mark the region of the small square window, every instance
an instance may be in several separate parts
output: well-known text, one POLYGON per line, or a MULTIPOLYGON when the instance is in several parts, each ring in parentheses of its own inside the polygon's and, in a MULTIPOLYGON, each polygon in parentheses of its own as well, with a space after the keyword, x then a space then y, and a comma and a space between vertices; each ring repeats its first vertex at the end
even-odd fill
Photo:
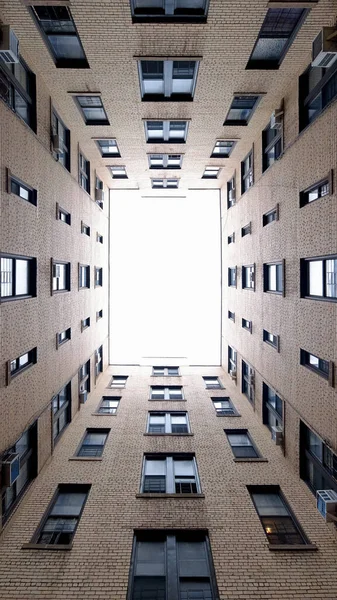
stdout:
POLYGON ((237 287, 237 267, 231 267, 233 268, 228 267, 228 286, 231 287, 237 287))
POLYGON ((69 328, 57 334, 56 333, 57 339, 57 348, 61 345, 65 343, 71 339, 71 328, 69 328))
POLYGON ((245 329, 251 333, 252 333, 252 321, 242 318, 242 328, 245 329))
POLYGON ((83 265, 79 264, 79 289, 83 289, 90 288, 90 266, 88 265, 83 265))
POLYGON ((216 179, 218 176, 220 171, 220 167, 206 166, 202 178, 209 179, 216 179))
POLYGON ((101 268, 95 267, 95 287, 102 286, 103 284, 103 269, 101 268))
POLYGON ((71 225, 71 214, 61 207, 60 206, 57 202, 56 205, 56 219, 61 221, 69 225, 71 225))
POLYGON ((117 158, 121 156, 120 153, 116 140, 117 139, 98 139, 100 140, 96 140, 101 156, 104 158, 116 157, 117 158))
POLYGON ((102 310, 96 312, 96 321, 101 320, 99 319, 103 318, 103 309, 100 309, 102 310))
POLYGON ((228 237, 228 244, 235 243, 235 232, 234 232, 229 236, 228 237))
POLYGON ((126 167, 124 166, 120 166, 116 165, 115 166, 111 166, 107 167, 109 168, 113 179, 124 179, 128 178, 126 171, 126 167))
POLYGON ((241 228, 241 237, 245 237, 247 235, 251 234, 251 222, 245 226, 241 228))
POLYGON ((264 329, 263 330, 263 341, 275 348, 279 352, 280 343, 279 336, 271 333, 264 329))
POLYGON ((228 310, 228 318, 234 322, 235 322, 235 313, 228 310))
POLYGON ((263 215, 262 223, 264 227, 269 224, 275 221, 279 221, 279 204, 277 204, 276 207, 265 213, 263 215))
POLYGON ((179 180, 174 178, 168 179, 165 178, 161 179, 152 179, 151 182, 152 184, 152 188, 157 189, 162 189, 167 188, 171 189, 178 188, 179 184, 179 180))
POLYGON ((127 383, 128 376, 114 375, 111 380, 110 383, 109 387, 112 388, 124 388, 126 385, 126 381, 127 383))
POLYGON ((211 399, 217 416, 226 417, 239 416, 239 415, 230 398, 228 397, 212 397, 211 399))
POLYGON ((264 292, 266 292, 284 295, 284 261, 280 262, 274 263, 263 263, 264 288, 264 292))
POLYGON ((242 289, 246 289, 255 291, 255 265, 246 265, 242 266, 242 289))
POLYGON ((205 385, 206 389, 221 389, 224 387, 223 386, 219 378, 218 377, 210 376, 203 376, 203 378, 205 385))
POLYGON ((83 331, 88 328, 90 327, 90 317, 88 317, 84 319, 81 322, 81 327, 82 331, 83 331))
POLYGON ((97 242, 103 244, 103 235, 102 235, 97 232, 96 239, 97 242))
POLYGON ((81 232, 89 237, 90 237, 90 226, 86 225, 82 220, 81 225, 81 232))
POLYGON ((228 158, 231 154, 231 153, 235 146, 236 142, 237 141, 221 140, 217 140, 213 149, 211 156, 211 158, 228 158))
POLYGON ((51 259, 52 288, 51 293, 62 292, 71 290, 71 263, 61 262, 51 259))
POLYGON ((77 457, 94 458, 101 457, 103 453, 104 447, 110 431, 110 429, 103 429, 91 428, 87 429, 84 437, 76 454, 77 457))
POLYGON ((229 110, 223 125, 226 126, 231 125, 236 126, 241 125, 246 126, 250 120, 255 110, 260 99, 260 96, 256 95, 236 95, 233 99, 229 110))

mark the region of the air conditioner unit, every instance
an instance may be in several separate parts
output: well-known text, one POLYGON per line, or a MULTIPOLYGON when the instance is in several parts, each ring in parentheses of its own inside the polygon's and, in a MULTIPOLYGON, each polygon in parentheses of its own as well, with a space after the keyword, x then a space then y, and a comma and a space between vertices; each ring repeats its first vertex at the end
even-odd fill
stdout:
POLYGON ((283 111, 279 109, 273 112, 270 119, 270 128, 273 129, 278 130, 282 129, 283 123, 283 111))
POLYGON ((62 147, 60 136, 57 134, 53 134, 52 139, 52 143, 54 152, 58 153, 62 153, 63 150, 62 147))
POLYGON ((104 193, 103 189, 97 188, 95 190, 95 200, 98 201, 103 201, 104 197, 104 193))
POLYGON ((333 490, 317 490, 316 493, 317 508, 326 521, 327 522, 337 522, 337 493, 333 490))
POLYGON ((2 462, 2 482, 6 487, 10 487, 17 479, 20 473, 20 457, 18 453, 13 453, 8 455, 6 459, 2 462))
POLYGON ((87 401, 88 394, 87 390, 84 390, 80 392, 79 397, 80 403, 83 404, 87 401))
POLYGON ((229 200, 231 201, 235 200, 235 189, 233 188, 229 190, 229 200))
POLYGON ((0 55, 5 63, 19 63, 19 56, 18 51, 19 43, 18 39, 9 25, 2 25, 0 32, 0 55))
POLYGON ((229 374, 232 380, 236 380, 237 378, 237 373, 235 369, 231 369, 229 372, 229 374))
POLYGON ((312 60, 311 67, 321 67, 328 68, 334 63, 337 58, 337 30, 332 27, 323 27, 320 32, 314 40, 312 44, 312 60))
POLYGON ((274 441, 276 445, 281 445, 283 441, 283 431, 281 427, 277 426, 272 426, 271 429, 271 437, 273 441, 274 441))
POLYGON ((54 264, 53 267, 53 277, 56 278, 60 278, 61 276, 61 269, 60 265, 54 264))

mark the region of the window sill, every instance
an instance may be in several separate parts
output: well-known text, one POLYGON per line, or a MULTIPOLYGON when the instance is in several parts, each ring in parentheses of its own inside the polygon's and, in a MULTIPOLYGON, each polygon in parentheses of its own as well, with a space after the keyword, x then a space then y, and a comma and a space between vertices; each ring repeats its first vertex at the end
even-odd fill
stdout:
POLYGON ((318 551, 317 545, 313 544, 270 544, 269 546, 269 550, 272 551, 318 551))
POLYGON ((71 457, 67 460, 72 461, 102 461, 102 457, 91 457, 73 456, 75 457, 71 457))
POLYGON ((242 463, 245 462, 251 463, 254 462, 263 463, 268 462, 268 459, 267 459, 263 457, 243 457, 239 458, 233 458, 234 462, 242 463))
POLYGON ((0 297, 0 303, 22 300, 29 299, 37 297, 36 295, 24 295, 20 296, 4 296, 0 297))
POLYGON ((216 414, 217 417, 241 417, 241 414, 237 414, 239 413, 235 414, 216 414))
POLYGON ((23 549, 45 550, 60 551, 69 551, 72 549, 73 545, 72 543, 66 545, 62 544, 58 545, 38 544, 34 543, 26 543, 20 548, 23 549))
POLYGON ((159 436, 178 437, 187 437, 195 435, 192 433, 145 433, 142 435, 151 437, 155 436, 159 436))
POLYGON ((300 297, 302 298, 300 299, 307 299, 316 301, 331 302, 337 302, 337 298, 335 297, 326 297, 310 295, 305 295, 300 297))
POLYGON ((114 417, 117 416, 117 413, 104 413, 94 412, 96 413, 91 413, 91 416, 110 417, 114 417))
POLYGON ((161 377, 166 379, 171 378, 179 378, 182 376, 180 375, 160 375, 152 374, 151 377, 157 377, 155 378, 161 377))
POLYGON ((61 290, 53 290, 51 294, 52 296, 55 295, 64 293, 69 292, 72 290, 70 289, 63 289, 61 290))
POLYGON ((186 402, 186 399, 164 399, 148 398, 148 401, 155 402, 186 402))
POLYGON ((138 493, 140 494, 136 494, 136 498, 153 499, 158 499, 173 498, 177 499, 182 498, 187 499, 185 498, 194 499, 200 499, 205 498, 205 495, 200 493, 192 494, 185 494, 165 493, 138 493))

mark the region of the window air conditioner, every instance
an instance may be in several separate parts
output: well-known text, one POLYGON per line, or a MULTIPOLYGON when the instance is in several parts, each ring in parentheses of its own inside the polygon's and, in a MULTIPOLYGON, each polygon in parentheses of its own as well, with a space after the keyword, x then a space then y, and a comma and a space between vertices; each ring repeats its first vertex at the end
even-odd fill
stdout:
POLYGON ((104 197, 104 193, 103 189, 99 188, 96 188, 95 191, 95 200, 98 201, 103 201, 104 197))
POLYGON ((271 429, 271 438, 275 443, 277 446, 282 444, 283 440, 283 431, 281 427, 277 426, 272 426, 271 429))
POLYGON ((52 139, 52 143, 54 152, 58 153, 62 153, 62 146, 60 136, 57 134, 53 134, 52 139))
POLYGON ((229 190, 229 200, 231 201, 235 200, 235 189, 233 188, 229 190))
POLYGON ((79 395, 79 399, 81 404, 85 404, 85 403, 87 400, 88 394, 87 390, 82 390, 79 395))
POLYGON ((237 373, 235 369, 231 369, 229 372, 229 374, 232 380, 236 380, 237 378, 237 373))
POLYGON ((9 25, 2 25, 0 32, 0 55, 5 63, 19 63, 19 56, 18 51, 19 43, 18 39, 9 25))
POLYGON ((273 112, 270 119, 270 128, 273 129, 278 130, 282 129, 283 123, 283 111, 279 109, 273 112))
POLYGON ((61 269, 60 265, 54 264, 53 267, 53 277, 56 278, 60 278, 61 274, 61 269))
POLYGON ((2 482, 6 487, 10 487, 17 479, 20 473, 20 459, 19 454, 15 453, 11 453, 2 463, 2 482))
POLYGON ((318 510, 324 518, 326 522, 337 522, 337 493, 333 490, 317 490, 316 493, 317 508, 318 510))
POLYGON ((312 60, 311 67, 321 67, 328 68, 334 63, 337 58, 337 30, 332 27, 323 27, 320 32, 314 40, 312 44, 312 60))

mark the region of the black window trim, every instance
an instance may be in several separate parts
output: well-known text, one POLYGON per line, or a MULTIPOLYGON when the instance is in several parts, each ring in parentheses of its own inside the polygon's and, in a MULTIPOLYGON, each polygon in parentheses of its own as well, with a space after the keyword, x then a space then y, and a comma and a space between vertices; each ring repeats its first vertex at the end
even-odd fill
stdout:
POLYGON ((311 371, 317 374, 327 381, 331 387, 334 387, 334 376, 335 366, 333 361, 321 358, 311 352, 307 351, 300 347, 300 364, 311 371), (319 367, 315 367, 308 362, 309 356, 313 356, 319 360, 328 363, 328 373, 323 369, 319 367))
POLYGON ((71 226, 71 214, 62 207, 60 206, 58 202, 56 202, 56 220, 60 220, 62 222, 71 226), (64 221, 64 220, 60 218, 60 214, 64 214, 67 220, 64 221))
POLYGON ((100 399, 99 403, 94 413, 92 413, 93 415, 106 416, 110 417, 111 416, 116 416, 118 411, 122 396, 111 396, 105 395, 103 394, 100 399), (99 410, 104 407, 102 405, 104 401, 114 401, 118 403, 116 409, 115 407, 115 412, 104 412, 99 410))
POLYGON ((243 329, 247 331, 251 334, 252 334, 252 321, 244 318, 242 318, 241 324, 243 329), (246 322, 249 325, 247 326, 246 327, 246 322))
POLYGON ((278 260, 264 263, 263 264, 263 292, 285 297, 285 259, 278 260), (272 290, 267 289, 267 285, 269 284, 269 267, 275 265, 282 265, 282 291, 278 291, 272 290))
POLYGON ((305 206, 313 204, 313 202, 332 195, 333 193, 333 188, 334 170, 330 168, 330 170, 326 177, 319 180, 319 181, 300 191, 299 198, 299 207, 302 208, 305 206), (328 193, 322 196, 320 195, 316 199, 309 202, 307 198, 308 194, 312 191, 323 186, 324 185, 328 185, 329 189, 328 193))
MULTIPOLYGON (((139 491, 139 495, 150 496, 154 495, 156 497, 163 495, 173 497, 197 497, 203 496, 200 480, 195 452, 168 452, 161 451, 157 452, 144 452, 142 460, 141 479, 139 491), (185 493, 180 493, 175 491, 171 492, 144 492, 145 470, 146 460, 167 460, 167 458, 187 460, 193 461, 195 483, 197 492, 185 493)), ((167 480, 169 479, 167 470, 166 469, 165 478, 165 485, 167 490, 167 480)), ((175 481, 174 472, 173 477, 169 482, 174 485, 175 481)))
POLYGON ((306 435, 308 431, 311 431, 314 435, 320 439, 323 446, 323 456, 325 447, 336 456, 336 453, 322 438, 314 429, 301 419, 300 422, 300 477, 307 485, 313 494, 316 495, 316 491, 311 484, 309 479, 306 475, 306 466, 304 463, 304 459, 311 461, 316 469, 317 468, 322 476, 329 480, 329 484, 330 488, 337 492, 337 483, 333 476, 325 466, 323 462, 319 461, 317 457, 307 448, 306 441, 306 435))
POLYGON ((51 150, 52 154, 54 154, 52 137, 53 133, 53 113, 57 121, 57 123, 61 123, 65 133, 65 144, 67 148, 65 166, 59 159, 59 153, 55 152, 57 158, 54 157, 56 161, 60 163, 68 172, 71 172, 71 134, 70 129, 66 126, 64 122, 60 117, 54 106, 51 103, 51 150))
POLYGON ((237 266, 233 267, 228 267, 228 287, 232 287, 237 288, 237 266), (232 273, 233 269, 234 270, 235 284, 233 284, 231 283, 232 273))
POLYGON ((284 151, 284 119, 282 119, 282 125, 281 129, 276 129, 276 135, 270 143, 268 144, 265 143, 266 132, 271 129, 270 122, 268 124, 262 132, 262 174, 264 173, 274 165, 276 161, 280 160, 282 158, 284 151), (281 148, 280 153, 274 160, 271 164, 267 164, 267 158, 268 152, 274 148, 278 144, 279 140, 281 143, 281 148))
POLYGON ((312 300, 326 302, 330 302, 337 303, 337 297, 330 297, 325 295, 326 281, 326 272, 323 266, 323 276, 322 280, 323 292, 324 295, 320 296, 312 295, 309 294, 309 286, 310 282, 309 271, 309 266, 310 262, 321 261, 325 263, 326 260, 337 260, 337 253, 333 255, 328 255, 300 258, 300 297, 312 300))
POLYGON ((149 386, 149 401, 155 401, 164 402, 169 401, 167 402, 177 401, 179 402, 186 401, 184 394, 183 385, 154 385, 154 384, 149 386), (162 399, 160 398, 152 397, 152 390, 155 389, 159 389, 157 388, 164 389, 164 396, 168 396, 162 399), (182 398, 178 398, 176 397, 170 398, 170 391, 171 389, 175 389, 173 390, 179 389, 181 393, 182 398))
POLYGON ((246 396, 246 397, 255 410, 255 370, 248 361, 242 358, 241 361, 241 393, 246 396), (245 376, 244 369, 245 364, 249 373, 245 376), (247 384, 247 394, 244 389, 247 384), (250 379, 253 378, 253 381, 250 379))
POLYGON ((265 213, 263 213, 262 220, 262 226, 264 227, 270 224, 279 220, 279 203, 277 203, 276 206, 265 213), (275 219, 272 219, 272 221, 268 221, 268 216, 275 214, 275 219))
POLYGON ((9 386, 12 380, 36 364, 38 360, 38 350, 37 346, 23 352, 17 357, 13 359, 9 359, 6 364, 6 369, 7 373, 6 380, 6 385, 9 386), (11 362, 15 361, 19 361, 20 358, 26 354, 28 354, 28 363, 27 363, 21 367, 18 367, 13 373, 11 370, 11 362))
POLYGON ((232 320, 235 324, 235 312, 233 312, 229 310, 228 311, 228 319, 232 320))
POLYGON ((307 81, 309 72, 311 68, 317 68, 315 67, 311 67, 311 63, 307 68, 299 77, 299 94, 298 98, 299 118, 299 134, 308 127, 335 102, 337 98, 337 93, 330 100, 314 117, 310 122, 308 119, 306 113, 306 108, 322 91, 325 86, 336 73, 337 69, 337 62, 335 61, 308 95, 307 92, 307 81))
POLYGON ((0 60, 0 78, 2 73, 8 84, 15 88, 27 103, 29 111, 29 123, 23 119, 17 111, 1 96, 0 97, 9 109, 28 127, 36 134, 37 130, 37 110, 36 87, 36 75, 29 67, 20 54, 19 61, 27 73, 29 78, 30 95, 26 91, 11 71, 3 60, 0 60))
POLYGON ((192 11, 189 15, 187 10, 185 14, 165 14, 165 9, 163 8, 161 13, 155 11, 151 13, 151 9, 149 6, 149 12, 142 14, 136 14, 135 0, 130 0, 131 9, 132 23, 192 23, 197 24, 206 23, 207 19, 209 4, 209 0, 205 0, 205 5, 204 14, 193 14, 192 11))
POLYGON ((210 158, 219 158, 224 159, 229 158, 233 151, 236 145, 239 140, 238 139, 218 138, 217 138, 213 147, 212 154, 211 152, 210 158), (231 142, 232 144, 228 153, 214 153, 214 150, 216 147, 217 142, 231 142))
POLYGON ((78 263, 78 290, 89 289, 91 284, 90 279, 90 265, 86 264, 78 263), (86 277, 88 285, 82 286, 81 283, 81 269, 85 269, 86 271, 86 277))
MULTIPOLYGON (((178 56, 168 56, 162 57, 158 56, 150 58, 146 56, 136 56, 138 72, 141 100, 141 102, 193 102, 194 100, 200 64, 202 57, 199 56, 195 57, 188 56, 184 57, 178 56), (141 63, 149 60, 155 62, 195 62, 192 89, 191 94, 187 93, 181 93, 168 96, 161 94, 145 94, 143 91, 143 85, 142 68, 141 63)), ((164 67, 163 65, 163 74, 164 73, 164 67)), ((164 81, 165 79, 164 74, 163 75, 164 81)))
POLYGON ((81 320, 81 332, 85 331, 87 329, 91 326, 91 321, 90 316, 81 320))
POLYGON ((244 158, 241 162, 241 196, 242 196, 246 193, 253 187, 255 182, 254 173, 254 142, 251 149, 244 158), (245 171, 245 162, 251 155, 251 167, 247 170, 249 171, 245 171), (250 186, 245 189, 245 183, 247 179, 248 181, 250 176, 251 176, 252 182, 250 186))
POLYGON ((268 422, 267 413, 268 411, 273 415, 276 420, 281 422, 284 431, 285 413, 285 403, 283 398, 277 393, 275 389, 264 381, 262 383, 262 420, 263 424, 267 426, 270 431, 271 429, 268 422), (268 392, 267 388, 271 390, 279 399, 282 403, 282 415, 279 414, 272 405, 268 402, 268 392))
POLYGON ((152 170, 181 170, 182 168, 183 154, 173 153, 172 152, 168 153, 160 153, 154 152, 152 153, 148 153, 147 158, 148 156, 149 169, 152 170), (154 156, 163 157, 163 165, 161 166, 152 165, 151 162, 151 157, 156 157, 154 156), (170 165, 168 164, 168 160, 169 156, 173 156, 179 156, 180 162, 179 161, 179 166, 174 165, 170 165))
POLYGON ((0 304, 4 302, 15 301, 33 298, 37 297, 37 258, 35 257, 26 256, 7 253, 0 253, 0 262, 2 257, 3 258, 13 259, 13 285, 15 289, 15 265, 16 259, 20 260, 24 260, 28 261, 29 267, 28 266, 29 274, 29 288, 30 294, 17 295, 7 296, 1 296, 1 288, 0 291, 0 304))
POLYGON ((144 123, 145 135, 146 143, 153 144, 182 144, 186 143, 187 139, 188 132, 189 126, 191 119, 185 118, 187 119, 176 118, 178 119, 168 119, 164 118, 160 119, 156 118, 146 118, 143 119, 144 123), (150 139, 148 135, 148 129, 147 122, 154 122, 163 123, 163 138, 154 138, 150 139), (169 137, 170 129, 170 123, 174 123, 176 122, 180 122, 185 124, 184 134, 184 138, 178 138, 174 139, 169 137), (165 128, 165 123, 169 124, 165 128), (165 139, 165 134, 166 132, 167 139, 165 139))
POLYGON ((111 429, 106 427, 101 427, 89 426, 91 427, 86 427, 84 432, 73 456, 72 459, 77 459, 93 461, 92 460, 102 459, 105 447, 109 437, 111 429), (86 446, 90 446, 90 444, 84 444, 85 441, 88 434, 92 433, 98 433, 105 434, 106 436, 104 443, 102 446, 102 451, 100 455, 96 456, 85 456, 87 455, 82 456, 80 453, 83 445, 86 446))
POLYGON ((157 365, 153 365, 152 368, 152 372, 151 376, 154 377, 181 377, 180 370, 179 366, 171 365, 162 365, 164 366, 157 365), (155 374, 155 369, 160 369, 164 369, 164 373, 163 375, 156 373, 155 374), (177 369, 177 374, 173 375, 174 374, 169 374, 168 371, 170 369, 177 369))
POLYGON ((251 228, 252 230, 252 224, 251 220, 248 224, 242 227, 241 228, 241 237, 245 237, 245 236, 250 234, 252 233, 251 228))
POLYGON ((82 189, 91 196, 91 169, 90 162, 83 153, 79 147, 78 150, 78 181, 81 188, 82 189), (86 167, 85 172, 81 167, 81 155, 84 160, 85 160, 86 164, 86 167), (86 187, 83 187, 81 183, 81 175, 83 175, 85 179, 86 183, 86 187))
POLYGON ((211 399, 213 406, 214 409, 217 417, 240 417, 241 415, 238 411, 234 404, 232 400, 229 396, 212 396, 211 399), (220 411, 224 411, 224 409, 218 409, 215 405, 216 402, 221 402, 226 400, 229 404, 232 411, 231 413, 226 413, 225 411, 222 415, 220 411))
MULTIPOLYGON (((81 115, 86 126, 110 126, 110 124, 105 107, 104 106, 101 93, 89 92, 79 92, 72 95, 76 105, 81 115), (89 107, 82 107, 79 101, 80 97, 85 97, 90 98, 94 97, 100 98, 101 102, 101 106, 95 106, 92 108, 100 108, 104 111, 106 119, 88 119, 85 115, 83 108, 91 108, 89 107)), ((117 154, 113 156, 117 158, 117 154)))
POLYGON ((280 352, 280 336, 276 334, 274 334, 265 329, 263 329, 263 342, 264 342, 273 348, 277 350, 277 352, 280 352), (274 344, 268 339, 268 335, 274 335, 272 336, 276 338, 276 343, 274 344))
POLYGON ((150 410, 147 415, 146 426, 146 435, 155 436, 188 436, 192 435, 191 430, 188 413, 187 410, 150 410), (179 433, 179 432, 166 431, 169 419, 165 419, 168 414, 170 419, 171 416, 184 416, 186 419, 186 423, 187 431, 179 433), (165 416, 164 432, 160 433, 153 432, 149 431, 150 425, 150 416, 165 416))
POLYGON ((101 137, 97 138, 93 138, 96 144, 101 158, 120 158, 121 156, 118 144, 117 143, 117 138, 111 137, 101 137), (116 143, 117 152, 115 153, 104 153, 103 148, 100 144, 101 141, 115 141, 116 143))
POLYGON ((243 290, 254 291, 255 293, 256 287, 256 263, 246 265, 242 265, 242 288, 243 290), (251 286, 247 286, 247 279, 248 273, 247 269, 249 269, 253 268, 251 280, 252 284, 251 286))
POLYGON ((264 93, 245 92, 241 94, 234 94, 232 100, 231 104, 228 110, 223 126, 248 126, 249 123, 264 93), (238 120, 226 119, 232 107, 233 102, 234 98, 239 97, 243 97, 241 96, 248 97, 252 97, 256 98, 254 105, 250 110, 248 118, 244 120, 238 120))
POLYGON ((71 340, 71 327, 68 327, 68 328, 64 330, 61 332, 56 333, 56 349, 57 349, 61 346, 67 342, 71 340), (59 335, 64 332, 66 333, 66 337, 65 339, 60 341, 59 335))
POLYGON ((34 206, 37 207, 37 190, 26 183, 12 173, 10 169, 6 166, 6 174, 7 190, 6 190, 8 194, 12 194, 34 206), (27 191, 31 199, 26 200, 12 191, 12 181, 16 183, 27 191))
POLYGON ((247 428, 241 427, 243 428, 235 428, 233 429, 225 428, 224 431, 226 435, 228 444, 232 451, 234 458, 235 462, 263 462, 267 461, 263 457, 257 446, 253 439, 251 434, 247 428), (231 434, 246 435, 250 442, 250 443, 256 454, 256 457, 247 457, 249 456, 241 457, 237 457, 229 440, 227 436, 231 434))
POLYGON ((236 174, 234 173, 231 179, 227 181, 227 209, 229 209, 236 205, 236 174), (229 195, 230 191, 234 191, 234 199, 230 200, 229 195))
POLYGON ((51 402, 51 413, 52 425, 51 423, 52 431, 52 451, 62 435, 65 430, 71 422, 72 418, 72 392, 71 379, 59 389, 57 393, 53 395, 51 402), (66 403, 56 412, 54 414, 53 407, 53 400, 67 387, 69 391, 69 396, 66 403), (59 418, 63 412, 66 412, 69 419, 66 424, 58 434, 55 438, 54 436, 54 424, 55 420, 59 418))

